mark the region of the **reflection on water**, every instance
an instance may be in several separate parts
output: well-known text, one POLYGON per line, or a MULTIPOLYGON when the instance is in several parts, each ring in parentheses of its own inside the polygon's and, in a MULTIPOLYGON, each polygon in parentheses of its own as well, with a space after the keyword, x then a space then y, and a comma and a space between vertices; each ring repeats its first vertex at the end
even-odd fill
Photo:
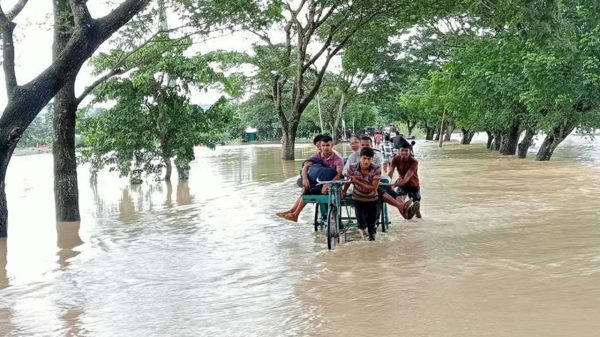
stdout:
POLYGON ((5 238, 0 238, 0 289, 2 289, 8 286, 8 282, 6 270, 7 260, 7 239, 5 238))
MULTIPOLYGON (((420 161, 424 220, 405 221, 393 212, 390 232, 380 235, 375 244, 355 239, 328 253, 323 233, 313 233, 309 207, 296 224, 276 218, 273 211, 288 208, 299 193, 293 182, 303 159, 314 152, 309 145, 297 149, 297 161, 280 161, 280 145, 224 146, 214 151, 198 148, 188 183, 150 181, 134 187, 112 174, 101 174, 97 184, 81 184, 82 223, 54 223, 50 156, 15 157, 9 168, 8 191, 10 213, 9 240, 0 239, 0 335, 15 336, 393 336, 596 336, 600 326, 595 318, 600 314, 600 168, 600 144, 572 136, 558 149, 551 163, 503 157, 486 150, 480 143, 467 146, 418 142, 415 150, 420 161)), ((81 182, 89 181, 86 168, 80 169, 81 182)))
POLYGON ((63 268, 67 267, 69 264, 68 260, 78 255, 80 252, 73 249, 84 243, 79 236, 80 222, 56 222, 57 238, 57 246, 59 250, 57 253, 59 265, 63 268))

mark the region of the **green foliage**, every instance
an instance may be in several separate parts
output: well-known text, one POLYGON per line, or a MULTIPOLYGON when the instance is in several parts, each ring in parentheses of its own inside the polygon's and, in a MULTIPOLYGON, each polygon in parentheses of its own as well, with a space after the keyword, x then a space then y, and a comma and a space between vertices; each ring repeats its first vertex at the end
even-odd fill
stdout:
POLYGON ((440 114, 445 108, 449 120, 458 127, 473 131, 486 130, 500 132, 516 123, 523 129, 550 131, 558 125, 573 123, 585 128, 598 127, 600 63, 598 57, 600 50, 597 4, 589 1, 541 1, 486 2, 476 2, 465 8, 464 15, 449 19, 440 19, 434 24, 418 30, 418 34, 409 39, 410 48, 405 59, 412 59, 423 65, 433 60, 433 69, 419 76, 411 76, 411 84, 401 89, 398 101, 401 110, 430 123, 439 123, 440 114))
MULTIPOLYGON (((183 54, 190 45, 191 41, 187 39, 171 40, 166 38, 163 42, 150 44, 130 57, 128 65, 131 69, 125 76, 110 78, 95 90, 96 101, 105 102, 115 102, 114 106, 100 113, 82 119, 80 127, 88 146, 82 153, 82 161, 91 163, 91 169, 94 174, 105 166, 118 171, 125 177, 135 170, 159 174, 163 166, 174 157, 176 165, 186 166, 188 162, 194 159, 193 147, 199 145, 213 146, 232 120, 232 116, 227 113, 227 101, 222 97, 206 111, 188 101, 192 90, 202 89, 217 83, 227 83, 228 78, 210 68, 206 59, 202 56, 188 57, 183 54)), ((97 57, 93 62, 98 70, 109 67, 113 64, 110 59, 118 56, 119 51, 97 57)))
POLYGON ((40 113, 37 116, 28 127, 16 147, 35 147, 39 145, 45 145, 50 146, 52 145, 53 131, 53 117, 54 113, 53 104, 49 103, 45 110, 40 113))

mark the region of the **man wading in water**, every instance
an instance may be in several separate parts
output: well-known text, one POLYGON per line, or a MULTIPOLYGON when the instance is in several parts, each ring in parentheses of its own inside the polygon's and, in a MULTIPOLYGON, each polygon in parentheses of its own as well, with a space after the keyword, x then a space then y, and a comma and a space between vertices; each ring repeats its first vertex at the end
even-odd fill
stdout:
POLYGON ((373 161, 374 151, 372 148, 364 147, 360 151, 358 164, 351 164, 347 172, 350 182, 345 184, 341 195, 344 199, 351 183, 354 187, 352 193, 352 202, 354 206, 358 227, 364 235, 362 236, 367 236, 366 230, 368 230, 368 237, 369 241, 374 241, 376 233, 377 205, 379 199, 378 192, 379 182, 381 178, 381 167, 372 163, 373 161))
MULTIPOLYGON (((379 186, 378 191, 379 199, 397 208, 402 216, 407 219, 410 212, 410 202, 404 203, 404 201, 400 194, 396 193, 391 186, 388 185, 384 186, 379 186)), ((348 158, 343 170, 343 174, 346 175, 351 165, 358 165, 360 158, 360 151, 354 151, 348 158)), ((372 157, 372 163, 377 166, 381 167, 383 163, 383 157, 381 153, 374 151, 374 155, 372 157)), ((371 138, 368 136, 362 136, 360 139, 360 144, 361 148, 372 148, 371 138)))
POLYGON ((393 178, 394 170, 396 167, 400 178, 395 182, 393 186, 398 188, 397 192, 403 200, 406 195, 414 202, 409 208, 406 215, 409 220, 416 214, 417 218, 422 218, 420 211, 420 202, 421 198, 420 191, 420 185, 418 175, 418 162, 411 154, 411 146, 408 142, 403 144, 397 156, 392 160, 388 175, 393 178))

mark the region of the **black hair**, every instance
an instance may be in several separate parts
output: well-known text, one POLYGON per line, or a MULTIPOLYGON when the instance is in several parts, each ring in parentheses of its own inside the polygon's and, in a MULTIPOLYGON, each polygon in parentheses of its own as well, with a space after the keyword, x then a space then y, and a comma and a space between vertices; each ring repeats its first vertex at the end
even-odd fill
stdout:
POLYGON ((332 142, 333 140, 331 136, 327 135, 323 135, 321 139, 320 138, 321 142, 332 142))
POLYGON ((384 140, 389 141, 391 141, 390 135, 386 133, 384 139, 384 140))
POLYGON ((374 150, 371 148, 362 148, 360 151, 360 156, 365 156, 371 158, 375 157, 374 156, 374 150))
POLYGON ((372 142, 372 140, 368 135, 364 135, 359 138, 362 140, 369 140, 367 141, 372 142))
POLYGON ((322 141, 322 140, 324 136, 325 135, 319 134, 318 135, 314 137, 313 142, 313 143, 315 146, 317 142, 322 141))
POLYGON ((412 145, 410 143, 406 142, 405 142, 401 144, 401 148, 405 148, 411 150, 412 150, 412 145))

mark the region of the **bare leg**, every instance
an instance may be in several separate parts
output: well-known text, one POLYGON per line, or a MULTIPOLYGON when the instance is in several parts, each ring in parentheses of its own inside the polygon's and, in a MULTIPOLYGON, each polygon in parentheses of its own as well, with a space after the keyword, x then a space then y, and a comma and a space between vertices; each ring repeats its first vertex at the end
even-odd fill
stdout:
POLYGON ((302 196, 300 196, 295 202, 291 208, 291 209, 281 212, 275 213, 279 216, 280 216, 284 214, 290 213, 294 213, 294 212, 298 206, 301 200, 302 200, 302 196))
POLYGON ((392 198, 392 196, 387 193, 384 193, 383 196, 383 200, 387 203, 397 208, 401 214, 404 210, 404 204, 400 198, 402 197, 398 197, 397 199, 392 198))
POLYGON ((306 205, 306 204, 302 198, 300 198, 298 199, 298 203, 297 205, 292 213, 296 218, 299 216, 303 209, 306 205))
POLYGON ((295 222, 297 222, 299 216, 301 212, 306 205, 302 197, 299 197, 293 211, 294 212, 283 214, 282 217, 288 220, 295 222))

